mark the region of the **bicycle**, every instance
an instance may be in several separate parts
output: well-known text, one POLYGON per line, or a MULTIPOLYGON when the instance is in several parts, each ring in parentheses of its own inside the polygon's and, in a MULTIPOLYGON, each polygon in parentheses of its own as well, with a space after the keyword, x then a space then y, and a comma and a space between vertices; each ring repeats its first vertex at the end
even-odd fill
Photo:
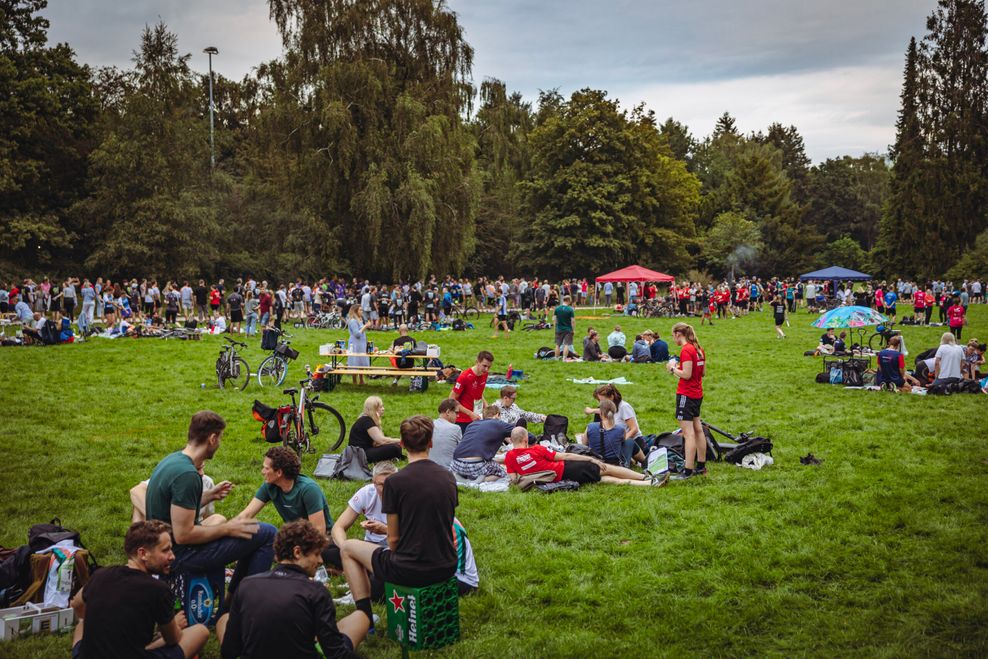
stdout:
POLYGON ((298 358, 299 352, 290 347, 290 335, 280 330, 274 329, 280 336, 279 340, 271 355, 262 362, 257 373, 258 382, 261 387, 281 385, 286 376, 289 363, 298 358))
POLYGON ((283 390, 283 394, 291 396, 291 414, 288 420, 288 428, 283 440, 283 445, 293 450, 301 460, 304 454, 316 453, 315 438, 324 434, 328 439, 327 452, 332 452, 340 447, 345 437, 346 426, 343 417, 335 408, 318 400, 318 393, 312 393, 318 390, 313 384, 320 380, 314 380, 310 374, 308 378, 300 381, 300 388, 291 388, 283 390))
POLYGON ((901 331, 892 329, 897 324, 893 321, 877 326, 875 333, 869 336, 868 343, 869 348, 876 353, 887 347, 891 338, 896 335, 900 335, 901 331))
POLYGON ((475 306, 465 306, 461 307, 460 305, 454 303, 451 309, 451 313, 449 315, 455 318, 459 318, 465 321, 471 322, 477 320, 479 317, 480 313, 475 306))
POLYGON ((330 312, 321 312, 317 314, 311 314, 304 319, 299 319, 294 322, 294 327, 298 328, 319 329, 342 329, 345 325, 345 321, 339 313, 334 311, 330 312))
POLYGON ((242 390, 246 388, 250 377, 250 368, 245 359, 238 354, 236 347, 247 348, 246 344, 227 337, 222 337, 230 344, 222 347, 215 367, 219 388, 224 389, 227 383, 231 383, 233 387, 242 390))

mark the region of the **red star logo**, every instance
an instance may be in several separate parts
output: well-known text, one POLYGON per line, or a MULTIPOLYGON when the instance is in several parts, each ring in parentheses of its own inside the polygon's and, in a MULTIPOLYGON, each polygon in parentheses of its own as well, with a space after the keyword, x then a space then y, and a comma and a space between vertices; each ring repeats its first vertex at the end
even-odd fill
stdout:
POLYGON ((404 603, 405 597, 398 595, 396 591, 393 591, 393 595, 389 600, 394 608, 394 612, 402 611, 403 612, 405 611, 404 607, 404 603))

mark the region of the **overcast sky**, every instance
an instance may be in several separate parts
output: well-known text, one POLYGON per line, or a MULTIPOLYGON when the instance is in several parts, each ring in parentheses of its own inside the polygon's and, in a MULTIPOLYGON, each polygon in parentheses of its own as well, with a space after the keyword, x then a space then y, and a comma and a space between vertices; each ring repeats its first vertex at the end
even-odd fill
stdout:
MULTIPOLYGON (((764 130, 772 121, 796 125, 803 136, 810 156, 815 162, 834 156, 886 150, 893 139, 905 50, 910 36, 921 37, 935 0, 464 0, 448 0, 475 51, 474 81, 496 76, 534 102, 539 90, 558 88, 565 95, 584 86, 604 89, 628 107, 643 101, 663 120, 670 115, 687 124, 695 136, 704 137, 724 110, 735 116, 742 131, 764 130)), ((193 53, 193 67, 205 72, 208 63, 201 49, 212 44, 220 50, 213 67, 225 76, 240 79, 259 63, 280 55, 280 40, 268 16, 268 2, 258 0, 49 0, 50 39, 68 42, 86 64, 128 66, 142 27, 161 19, 178 35, 181 50, 193 53)))

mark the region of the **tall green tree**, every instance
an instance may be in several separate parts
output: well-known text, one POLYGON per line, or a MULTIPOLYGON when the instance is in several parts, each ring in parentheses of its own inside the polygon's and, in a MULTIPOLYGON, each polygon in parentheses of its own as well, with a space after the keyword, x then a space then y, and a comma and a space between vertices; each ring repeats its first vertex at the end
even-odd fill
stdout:
POLYGON ((75 206, 74 213, 87 228, 93 248, 86 258, 86 265, 99 273, 116 277, 120 275, 189 276, 214 272, 225 236, 218 222, 219 190, 210 187, 208 129, 200 108, 201 88, 188 63, 190 54, 179 54, 176 35, 160 22, 143 30, 139 49, 134 54, 134 68, 127 76, 118 118, 106 131, 90 158, 90 195, 75 206))
POLYGON ((42 269, 68 269, 78 264, 74 260, 79 240, 78 227, 72 224, 67 210, 84 194, 87 158, 93 143, 93 130, 97 109, 91 93, 90 69, 77 63, 72 49, 64 43, 49 47, 47 40, 48 21, 38 14, 47 6, 47 0, 0 0, 0 271, 21 274, 42 269))
POLYGON ((868 252, 878 243, 879 226, 888 196, 890 171, 885 158, 876 154, 866 154, 859 157, 846 156, 829 159, 812 168, 809 176, 806 221, 828 240, 836 240, 845 235, 849 236, 868 252))
POLYGON ((284 170, 282 194, 285 205, 315 222, 304 228, 306 238, 330 236, 337 247, 323 252, 328 263, 338 263, 362 274, 394 278, 462 271, 473 248, 481 178, 476 166, 474 138, 464 121, 473 93, 469 80, 473 54, 452 11, 442 1, 424 0, 331 0, 315 3, 304 0, 270 0, 269 7, 286 47, 283 59, 262 69, 262 90, 273 102, 263 110, 259 125, 256 170, 258 178, 269 180, 272 165, 284 170))
POLYGON ((699 181, 687 171, 684 163, 674 158, 657 129, 654 116, 640 107, 625 112, 601 90, 583 89, 561 104, 557 96, 546 96, 551 109, 540 108, 541 122, 531 135, 532 177, 526 184, 526 202, 532 217, 516 250, 516 261, 545 274, 564 272, 589 276, 633 261, 678 272, 690 267, 692 259, 687 249, 694 237, 694 219, 699 196, 699 181))
POLYGON ((509 257, 512 246, 520 237, 525 217, 519 183, 529 176, 531 165, 528 138, 534 124, 531 105, 525 102, 519 93, 508 94, 505 84, 495 78, 482 82, 480 89, 480 106, 472 125, 477 145, 477 161, 483 184, 476 223, 476 248, 469 264, 470 270, 475 273, 508 273, 513 269, 509 257))
POLYGON ((806 153, 804 140, 796 127, 792 125, 784 128, 780 123, 776 122, 769 126, 765 134, 760 133, 756 134, 754 139, 763 144, 771 144, 780 152, 784 171, 792 183, 792 195, 794 200, 801 204, 806 202, 808 195, 807 189, 809 178, 811 161, 806 153))
POLYGON ((668 145, 674 157, 685 162, 690 169, 697 146, 697 142, 686 125, 669 117, 660 127, 660 132, 668 145))
POLYGON ((763 246, 762 236, 758 225, 740 213, 733 211, 726 211, 716 217, 709 231, 704 235, 702 243, 702 255, 706 265, 719 273, 743 272, 755 265, 763 246))

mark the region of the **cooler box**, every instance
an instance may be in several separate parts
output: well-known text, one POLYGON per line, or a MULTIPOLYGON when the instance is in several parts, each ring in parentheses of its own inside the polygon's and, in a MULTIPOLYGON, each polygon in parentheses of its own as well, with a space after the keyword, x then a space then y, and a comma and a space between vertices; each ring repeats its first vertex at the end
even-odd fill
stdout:
POLYGON ((385 584, 388 636, 409 649, 416 650, 441 648, 457 641, 460 636, 457 581, 455 576, 446 582, 418 588, 407 587, 389 583, 385 584))

